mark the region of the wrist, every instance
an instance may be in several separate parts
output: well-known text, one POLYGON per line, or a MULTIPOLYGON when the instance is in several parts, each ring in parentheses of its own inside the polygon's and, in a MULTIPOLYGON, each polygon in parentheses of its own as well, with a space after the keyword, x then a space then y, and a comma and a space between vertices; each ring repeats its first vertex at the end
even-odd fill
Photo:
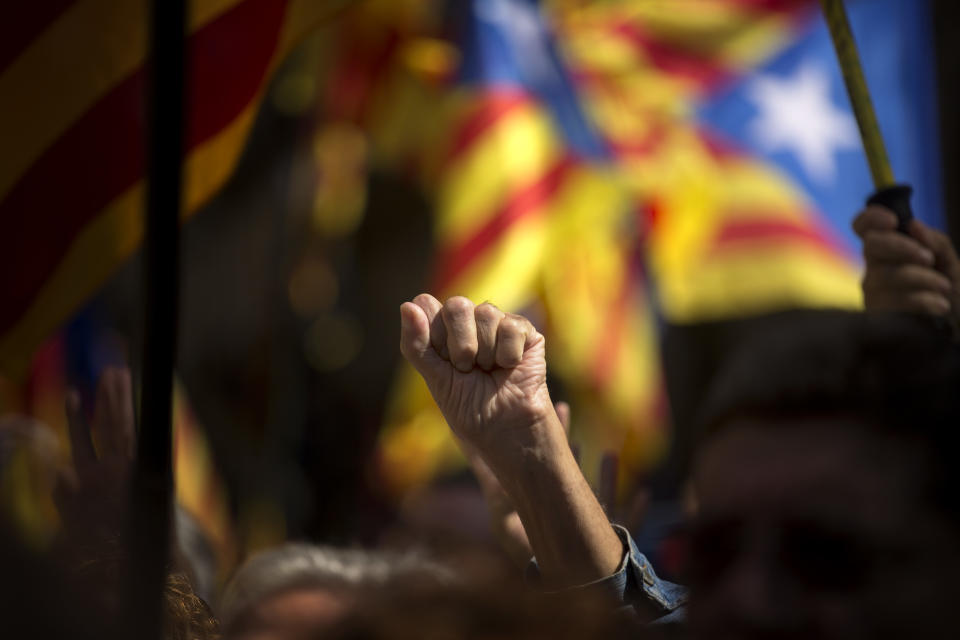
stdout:
POLYGON ((566 435, 558 418, 543 424, 541 436, 534 446, 517 448, 511 455, 490 461, 490 465, 516 509, 545 580, 555 589, 586 583, 614 574, 623 557, 623 545, 582 474, 567 442, 566 435))
POLYGON ((555 476, 563 471, 569 463, 576 465, 569 448, 566 432, 551 406, 549 413, 531 419, 524 424, 510 430, 517 436, 499 441, 493 446, 487 447, 482 456, 507 492, 513 494, 515 486, 529 486, 529 482, 536 477, 545 476, 555 476))

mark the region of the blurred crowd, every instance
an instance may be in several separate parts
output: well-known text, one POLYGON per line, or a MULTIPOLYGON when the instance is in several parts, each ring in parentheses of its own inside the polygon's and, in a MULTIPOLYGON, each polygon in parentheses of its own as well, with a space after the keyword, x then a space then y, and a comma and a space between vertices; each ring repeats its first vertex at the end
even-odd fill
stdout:
MULTIPOLYGON (((543 336, 529 319, 457 296, 442 302, 426 292, 400 306, 400 351, 423 378, 464 453, 484 498, 499 551, 385 540, 368 548, 290 542, 247 557, 222 588, 212 587, 207 548, 186 513, 176 514, 162 603, 165 639, 442 638, 938 638, 955 637, 956 576, 960 569, 960 481, 954 456, 960 441, 960 261, 947 236, 915 220, 903 234, 893 213, 874 205, 853 222, 865 255, 864 312, 813 310, 779 313, 731 354, 709 393, 698 402, 699 427, 693 452, 682 465, 686 497, 676 564, 665 581, 634 539, 644 512, 642 491, 634 513, 616 513, 605 486, 590 487, 568 442, 571 408, 551 397, 547 384, 548 351, 543 336)), ((38 476, 49 486, 61 526, 48 554, 34 553, 6 519, 0 529, 4 589, 1 596, 5 637, 122 637, 127 577, 139 562, 125 533, 136 457, 134 389, 129 370, 111 367, 102 375, 91 407, 72 391, 64 398, 72 463, 59 471, 43 426, 26 418, 6 420, 2 428, 6 468, 13 443, 29 443, 38 476)))
POLYGON ((955 638, 960 566, 960 267, 955 186, 940 177, 955 174, 957 85, 948 74, 960 57, 947 0, 612 0, 82 0, 19 3, 0 24, 0 216, 5 236, 0 297, 0 638, 297 640, 955 638), (877 114, 863 119, 866 90, 845 99, 857 51, 877 114), (826 28, 831 3, 834 19, 845 4, 860 48, 826 28), (161 10, 171 11, 170 36, 184 34, 183 56, 163 54, 161 10), (178 125, 179 91, 158 91, 162 75, 185 91, 178 125), (162 169, 183 177, 177 188, 158 187, 162 169), (183 222, 167 239, 149 221, 183 222), (155 268, 158 255, 180 268, 155 268))

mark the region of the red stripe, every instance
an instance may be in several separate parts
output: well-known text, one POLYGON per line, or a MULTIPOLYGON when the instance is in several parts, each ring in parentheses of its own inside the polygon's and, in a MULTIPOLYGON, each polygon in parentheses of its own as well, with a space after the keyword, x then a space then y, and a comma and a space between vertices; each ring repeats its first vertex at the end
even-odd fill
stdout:
POLYGON ((449 248, 441 252, 438 257, 433 290, 444 291, 461 276, 463 272, 487 250, 513 225, 524 218, 541 211, 540 207, 556 193, 569 171, 576 164, 572 156, 566 156, 535 181, 516 191, 490 220, 473 235, 458 245, 449 248))
MULTIPOLYGON (((725 224, 716 235, 709 250, 711 256, 740 248, 745 244, 768 243, 796 243, 808 245, 835 256, 847 258, 851 256, 848 248, 835 238, 826 230, 818 228, 816 225, 784 220, 774 220, 755 219, 731 221, 725 224)), ((764 215, 759 212, 758 217, 764 215)))
POLYGON ((0 23, 0 74, 38 37, 77 0, 14 0, 4 7, 4 16, 0 23))
POLYGON ((459 127, 450 145, 444 165, 450 164, 463 154, 488 130, 499 120, 520 107, 531 103, 532 99, 528 94, 507 88, 485 91, 470 114, 459 127))
POLYGON ((647 134, 644 138, 628 139, 607 139, 607 143, 609 147, 615 155, 629 157, 642 157, 650 155, 661 149, 667 137, 667 132, 665 127, 659 126, 654 126, 647 134))
POLYGON ((735 140, 724 136, 705 127, 699 126, 697 130, 698 137, 700 141, 704 146, 704 150, 708 152, 714 160, 721 161, 746 160, 757 160, 748 152, 735 140))
POLYGON ((660 41, 643 29, 641 25, 635 22, 620 22, 611 29, 612 34, 630 43, 644 52, 653 66, 668 74, 686 78, 693 81, 705 90, 716 86, 733 75, 732 70, 723 67, 708 55, 696 51, 686 50, 674 45, 660 41))
POLYGON ((726 0, 727 4, 746 8, 750 10, 765 11, 775 13, 787 13, 804 12, 808 10, 812 10, 817 3, 816 0, 726 0))
MULTIPOLYGON (((644 138, 616 139, 607 136, 606 142, 611 151, 615 154, 621 156, 644 156, 656 152, 666 139, 668 125, 664 122, 662 117, 653 112, 645 113, 645 117, 650 123, 650 129, 644 138)), ((626 110, 638 110, 630 105, 631 99, 626 96, 622 88, 608 76, 591 71, 580 71, 574 74, 574 79, 577 84, 605 93, 621 102, 621 107, 626 110)))
MULTIPOLYGON (((4 292, 4 303, 0 313, 0 335, 12 327, 28 307, 37 292, 59 263, 73 239, 107 204, 139 180, 144 169, 143 116, 144 69, 140 68, 109 92, 66 133, 58 139, 26 173, 0 205, 0 217, 7 233, 0 247, 3 257, 0 290, 4 292)), ((194 33, 189 41, 187 149, 192 150, 229 124, 254 98, 265 77, 282 25, 285 3, 272 0, 245 0, 194 33)))
POLYGON ((624 268, 627 272, 622 280, 620 289, 611 309, 605 313, 606 325, 596 349, 596 354, 592 366, 592 375, 594 383, 599 390, 608 386, 611 378, 614 374, 618 356, 624 346, 630 312, 636 305, 635 293, 641 276, 641 260, 639 246, 635 246, 624 259, 625 263, 624 268))
POLYGON ((343 50, 334 69, 330 83, 330 90, 325 92, 325 117, 361 123, 365 120, 368 112, 374 103, 376 91, 384 85, 382 81, 396 59, 396 52, 401 43, 400 34, 394 29, 373 40, 361 30, 354 30, 341 34, 339 38, 343 50))

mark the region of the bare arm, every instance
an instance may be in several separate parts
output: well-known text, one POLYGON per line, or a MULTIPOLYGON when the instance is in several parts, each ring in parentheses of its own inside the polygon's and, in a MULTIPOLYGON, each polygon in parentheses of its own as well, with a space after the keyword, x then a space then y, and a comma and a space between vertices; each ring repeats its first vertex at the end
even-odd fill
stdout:
POLYGON ((423 377, 454 434, 482 457, 517 509, 544 578, 554 587, 572 586, 607 577, 616 571, 625 550, 574 459, 547 390, 544 338, 525 317, 504 313, 489 303, 476 306, 466 298, 454 297, 443 304, 426 293, 401 306, 401 351, 423 377))

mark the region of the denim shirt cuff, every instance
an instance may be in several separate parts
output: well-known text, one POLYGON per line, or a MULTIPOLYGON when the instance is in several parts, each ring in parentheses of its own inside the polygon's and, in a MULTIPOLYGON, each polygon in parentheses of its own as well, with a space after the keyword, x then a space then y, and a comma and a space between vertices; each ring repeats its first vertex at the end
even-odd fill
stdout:
MULTIPOLYGON (((647 559, 639 550, 627 530, 619 525, 612 525, 623 545, 624 553, 616 572, 609 576, 587 583, 568 588, 561 591, 595 591, 612 598, 621 605, 631 605, 645 599, 654 603, 663 611, 670 612, 682 606, 686 600, 686 588, 660 579, 647 559)), ((527 566, 526 577, 529 584, 536 585, 540 583, 540 573, 535 557, 527 566)))

